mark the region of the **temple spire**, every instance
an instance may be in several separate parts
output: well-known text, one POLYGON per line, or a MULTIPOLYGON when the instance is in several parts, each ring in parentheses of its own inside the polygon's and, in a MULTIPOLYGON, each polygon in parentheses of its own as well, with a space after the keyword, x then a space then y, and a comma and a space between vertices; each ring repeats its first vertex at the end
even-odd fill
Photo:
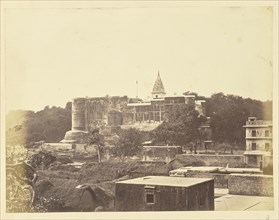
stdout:
POLYGON ((157 78, 154 84, 152 92, 152 97, 155 98, 162 98, 164 97, 166 93, 165 92, 164 86, 161 79, 160 74, 158 69, 158 73, 157 78))

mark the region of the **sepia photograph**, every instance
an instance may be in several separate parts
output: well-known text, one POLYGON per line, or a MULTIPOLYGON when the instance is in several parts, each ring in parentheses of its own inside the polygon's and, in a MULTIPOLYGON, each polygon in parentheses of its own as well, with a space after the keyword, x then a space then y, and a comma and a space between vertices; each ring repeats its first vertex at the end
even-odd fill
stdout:
POLYGON ((272 1, 97 1, 15 1, 1 0, 1 219, 210 219, 278 219, 278 1, 272 1))

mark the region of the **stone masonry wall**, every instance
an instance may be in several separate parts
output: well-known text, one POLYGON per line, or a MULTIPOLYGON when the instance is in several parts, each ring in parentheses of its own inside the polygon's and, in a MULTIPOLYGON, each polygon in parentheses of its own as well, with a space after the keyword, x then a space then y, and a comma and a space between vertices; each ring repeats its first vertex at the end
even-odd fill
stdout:
POLYGON ((243 168, 244 162, 244 156, 242 155, 211 155, 193 154, 179 154, 181 155, 176 155, 176 158, 181 161, 190 161, 193 156, 202 161, 203 161, 205 166, 220 166, 225 167, 228 163, 230 168, 242 166, 243 168))
POLYGON ((273 196, 273 177, 269 175, 264 175, 244 174, 230 174, 228 180, 228 184, 229 194, 245 195, 262 196, 273 196))
POLYGON ((214 188, 228 188, 228 180, 229 174, 220 174, 216 173, 200 172, 191 172, 191 171, 186 173, 186 177, 199 178, 214 178, 214 188))

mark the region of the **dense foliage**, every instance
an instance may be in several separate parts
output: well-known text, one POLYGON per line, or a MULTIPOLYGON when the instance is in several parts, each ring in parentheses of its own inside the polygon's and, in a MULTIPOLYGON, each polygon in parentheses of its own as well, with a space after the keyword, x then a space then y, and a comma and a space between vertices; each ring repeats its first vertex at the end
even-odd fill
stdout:
POLYGON ((184 146, 191 143, 193 145, 194 149, 202 137, 199 128, 205 121, 205 118, 198 113, 195 109, 195 106, 192 104, 185 105, 177 106, 173 111, 173 113, 168 122, 164 122, 153 131, 153 136, 155 144, 175 145, 184 146))
POLYGON ((101 153, 103 149, 102 147, 104 146, 104 135, 102 134, 102 130, 103 132, 105 128, 105 124, 103 122, 99 121, 95 121, 93 125, 89 131, 84 137, 84 138, 83 142, 87 144, 89 146, 91 145, 96 147, 98 156, 98 162, 100 163, 102 162, 101 157, 101 153))
POLYGON ((244 145, 245 139, 245 131, 243 127, 250 116, 254 116, 259 119, 266 120, 272 120, 272 102, 270 101, 262 102, 257 100, 253 100, 249 98, 245 99, 239 96, 229 95, 225 95, 222 93, 212 94, 212 96, 206 100, 206 115, 211 117, 211 124, 213 139, 215 143, 231 143, 242 145, 244 145))
POLYGON ((71 103, 67 103, 66 108, 55 107, 51 107, 47 106, 42 110, 37 112, 29 111, 18 110, 9 112, 6 117, 6 140, 8 145, 22 145, 26 146, 38 141, 53 142, 58 142, 62 140, 66 132, 71 129, 71 103))
POLYGON ((115 146, 112 150, 112 153, 116 156, 118 156, 123 162, 126 156, 133 156, 140 152, 141 146, 144 140, 145 132, 143 132, 139 130, 134 128, 131 128, 126 130, 124 129, 120 129, 117 133, 119 138, 116 141, 115 146))

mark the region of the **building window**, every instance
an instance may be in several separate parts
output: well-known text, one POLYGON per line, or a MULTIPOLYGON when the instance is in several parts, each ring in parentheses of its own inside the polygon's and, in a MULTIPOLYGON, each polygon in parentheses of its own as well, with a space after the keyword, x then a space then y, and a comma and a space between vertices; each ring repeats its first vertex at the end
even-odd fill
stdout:
POLYGON ((147 193, 146 196, 146 203, 149 204, 154 204, 155 202, 154 194, 147 193))
POLYGON ((154 195, 155 187, 153 186, 146 186, 144 187, 145 191, 145 197, 146 203, 150 205, 150 204, 154 204, 155 202, 155 193, 154 195))
POLYGON ((252 150, 256 150, 256 143, 252 143, 252 150))
POLYGON ((256 137, 256 130, 252 130, 252 137, 256 137))
POLYGON ((269 137, 270 135, 270 134, 269 130, 265 130, 265 137, 269 137))

